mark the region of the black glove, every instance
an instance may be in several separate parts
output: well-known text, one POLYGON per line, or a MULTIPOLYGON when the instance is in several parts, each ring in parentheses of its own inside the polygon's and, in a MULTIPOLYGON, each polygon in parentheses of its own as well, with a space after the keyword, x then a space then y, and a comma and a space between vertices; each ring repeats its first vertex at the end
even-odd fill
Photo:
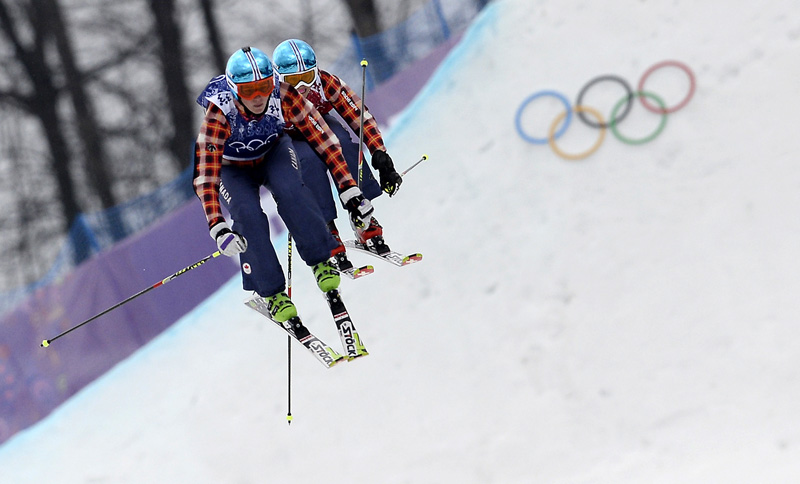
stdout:
POLYGON ((347 189, 340 194, 340 198, 345 209, 349 212, 351 221, 354 227, 364 227, 369 226, 374 209, 370 201, 364 198, 362 193, 359 188, 354 186, 347 189))
POLYGON ((400 186, 402 183, 402 178, 395 169, 391 158, 386 151, 377 150, 372 156, 372 166, 379 171, 380 184, 383 191, 392 196, 398 191, 400 186))

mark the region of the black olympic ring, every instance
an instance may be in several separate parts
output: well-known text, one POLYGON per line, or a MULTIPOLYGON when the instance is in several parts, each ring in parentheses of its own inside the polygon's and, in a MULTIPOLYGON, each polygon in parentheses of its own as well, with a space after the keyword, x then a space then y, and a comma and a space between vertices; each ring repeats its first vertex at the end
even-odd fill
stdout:
POLYGON ((604 81, 613 81, 622 85, 626 92, 628 100, 624 110, 617 118, 609 120, 607 123, 597 123, 592 121, 587 118, 584 112, 578 112, 578 115, 584 123, 594 128, 607 128, 613 123, 619 123, 631 110, 633 98, 633 92, 631 87, 626 80, 621 77, 611 74, 596 77, 587 83, 579 92, 576 102, 576 106, 582 106, 584 96, 587 90, 595 84, 604 81))

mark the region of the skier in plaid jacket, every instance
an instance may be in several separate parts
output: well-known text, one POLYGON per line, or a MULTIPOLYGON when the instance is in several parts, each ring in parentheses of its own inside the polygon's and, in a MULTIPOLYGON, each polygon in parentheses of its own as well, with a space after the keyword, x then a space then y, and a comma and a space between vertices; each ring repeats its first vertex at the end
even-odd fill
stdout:
POLYGON ((320 289, 325 292, 338 288, 340 275, 330 263, 331 252, 337 245, 310 190, 305 186, 298 170, 297 154, 289 137, 284 134, 284 127, 290 123, 324 161, 334 178, 342 204, 356 224, 370 225, 373 209, 371 203, 365 199, 349 171, 337 138, 315 107, 292 86, 278 80, 270 59, 260 49, 245 47, 235 52, 228 61, 225 74, 211 80, 196 101, 206 110, 195 148, 193 185, 203 207, 212 237, 223 254, 231 257, 239 255, 244 288, 266 299, 274 318, 282 323, 298 314, 286 292, 285 276, 270 238, 269 221, 261 206, 260 186, 267 187, 275 200, 278 212, 296 242, 298 253, 313 270, 320 289), (223 205, 234 221, 230 227, 222 212, 223 205))
MULTIPOLYGON (((278 44, 273 53, 273 60, 279 79, 293 86, 308 100, 312 102, 340 141, 343 153, 352 176, 357 179, 366 199, 373 200, 384 191, 392 197, 399 189, 402 179, 395 169, 391 158, 388 154, 377 122, 365 106, 363 116, 363 138, 374 168, 378 170, 380 177, 380 185, 375 179, 368 165, 359 159, 359 132, 361 128, 361 99, 349 86, 336 76, 318 68, 315 53, 308 43, 297 39, 290 39, 278 44)), ((336 180, 336 175, 319 155, 297 127, 287 123, 287 131, 293 139, 304 181, 309 187, 314 195, 331 232, 339 244, 332 254, 338 266, 343 269, 352 267, 341 242, 335 220, 337 214, 328 177, 328 171, 336 180)), ((353 225, 356 239, 377 253, 383 253, 389 250, 384 240, 382 227, 373 216, 370 224, 366 226, 353 225)))

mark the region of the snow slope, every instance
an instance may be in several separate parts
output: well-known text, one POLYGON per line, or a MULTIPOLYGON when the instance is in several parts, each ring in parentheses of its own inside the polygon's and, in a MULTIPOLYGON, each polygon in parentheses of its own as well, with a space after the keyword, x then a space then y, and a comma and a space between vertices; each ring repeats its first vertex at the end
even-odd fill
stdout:
MULTIPOLYGON (((375 261, 376 273, 365 280, 343 282, 343 294, 372 355, 326 371, 298 345, 293 345, 292 426, 287 425, 286 337, 240 303, 245 297, 237 277, 193 313, 67 403, 46 420, 0 447, 0 466, 3 483, 295 483, 356 481, 382 484, 429 483, 792 483, 800 477, 800 341, 796 336, 800 264, 800 173, 795 119, 800 111, 794 84, 800 72, 800 24, 797 1, 618 2, 498 0, 485 11, 387 136, 391 154, 402 169, 426 153, 431 159, 409 174, 397 198, 376 200, 376 209, 393 247, 424 251, 424 262, 401 270, 375 261), (515 133, 513 119, 520 102, 536 90, 557 89, 572 99, 592 77, 613 72, 635 84, 648 66, 665 59, 679 59, 694 69, 698 89, 687 107, 669 116, 665 131, 651 143, 631 147, 608 134, 598 152, 583 161, 563 161, 546 146, 527 144, 515 133)), ((294 297, 308 326, 326 341, 336 342, 335 330, 308 270, 298 264, 294 271, 294 297)), ((677 69, 654 74, 646 86, 673 105, 689 86, 677 69)), ((542 135, 560 105, 544 98, 525 112, 531 134, 542 135)), ((631 137, 654 130, 658 118, 638 106, 619 128, 631 137)), ((559 145, 580 152, 597 134, 575 121, 559 145)), ((591 101, 606 114, 620 94, 612 85, 597 86, 591 101)))

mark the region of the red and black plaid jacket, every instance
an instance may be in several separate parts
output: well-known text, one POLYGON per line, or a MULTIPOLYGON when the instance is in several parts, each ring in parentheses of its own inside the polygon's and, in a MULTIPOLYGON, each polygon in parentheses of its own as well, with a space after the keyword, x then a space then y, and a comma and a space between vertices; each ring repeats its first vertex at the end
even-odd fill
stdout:
MULTIPOLYGON (((229 164, 235 166, 252 166, 263 162, 263 158, 252 161, 243 161, 223 160, 224 145, 230 134, 230 127, 224 114, 217 106, 211 104, 207 110, 197 140, 197 148, 193 184, 196 193, 202 203, 210 228, 224 220, 219 200, 220 192, 220 171, 223 164, 229 164)), ((281 81, 280 86, 281 103, 284 119, 289 126, 290 122, 304 137, 326 163, 340 191, 356 185, 343 156, 339 142, 317 110, 290 84, 281 81)), ((237 100, 236 105, 242 115, 246 116, 244 107, 237 100)))
MULTIPOLYGON (((326 100, 320 99, 319 94, 307 96, 319 111, 324 114, 333 109, 346 121, 355 134, 359 134, 360 126, 360 114, 361 98, 346 83, 336 76, 320 69, 319 71, 322 87, 326 100)), ((367 108, 364 105, 364 142, 371 154, 378 150, 387 151, 377 122, 367 108)), ((292 128, 287 122, 287 130, 292 128)))

